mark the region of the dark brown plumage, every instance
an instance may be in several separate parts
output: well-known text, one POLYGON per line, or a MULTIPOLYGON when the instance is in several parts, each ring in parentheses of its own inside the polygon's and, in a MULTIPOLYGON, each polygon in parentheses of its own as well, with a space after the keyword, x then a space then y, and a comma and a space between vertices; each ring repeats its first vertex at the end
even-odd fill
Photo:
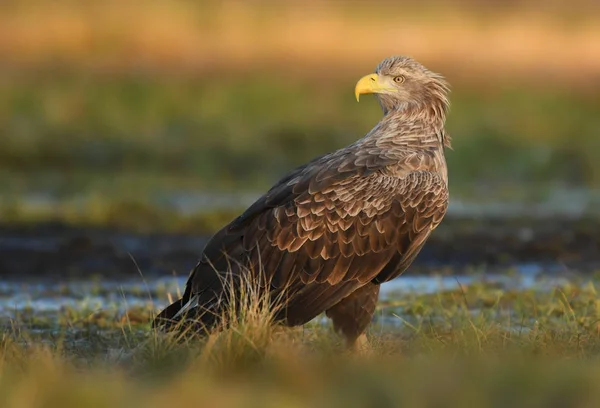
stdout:
POLYGON ((449 104, 447 99, 448 87, 443 78, 408 57, 391 57, 380 63, 375 74, 365 76, 356 85, 356 95, 375 92, 384 112, 383 118, 366 136, 351 145, 316 159, 290 172, 238 217, 214 235, 205 248, 200 261, 190 274, 183 297, 162 311, 155 320, 155 326, 167 328, 174 322, 194 319, 206 327, 216 325, 231 301, 226 284, 239 285, 240 279, 250 276, 256 287, 277 297, 285 291, 285 301, 275 316, 281 323, 291 326, 304 324, 324 311, 333 321, 335 328, 345 336, 350 346, 360 342, 375 310, 380 285, 396 277, 406 270, 420 251, 431 232, 442 220, 448 204, 447 171, 443 148, 450 145, 450 139, 443 129, 449 104))

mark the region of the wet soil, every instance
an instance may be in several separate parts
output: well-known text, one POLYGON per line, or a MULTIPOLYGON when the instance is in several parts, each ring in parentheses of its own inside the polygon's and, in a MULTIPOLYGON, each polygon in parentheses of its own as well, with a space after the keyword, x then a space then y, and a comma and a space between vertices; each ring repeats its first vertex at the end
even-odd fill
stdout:
MULTIPOLYGON (((139 233, 116 228, 92 228, 51 223, 32 225, 0 225, 0 278, 12 279, 38 277, 57 279, 102 277, 123 278, 155 277, 172 275, 186 276, 195 263, 210 236, 191 232, 167 233, 139 233)), ((556 266, 580 272, 592 273, 600 269, 600 219, 504 219, 498 218, 470 219, 454 217, 444 221, 433 234, 411 268, 411 273, 421 274, 434 273, 451 274, 484 268, 486 272, 500 270, 527 263, 556 266)))

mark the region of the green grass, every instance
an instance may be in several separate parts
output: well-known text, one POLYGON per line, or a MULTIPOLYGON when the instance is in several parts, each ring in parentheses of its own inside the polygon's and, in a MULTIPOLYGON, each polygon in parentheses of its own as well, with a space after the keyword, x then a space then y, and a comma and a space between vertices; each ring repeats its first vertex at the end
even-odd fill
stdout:
MULTIPOLYGON (((118 226, 127 228, 180 229, 182 225, 210 233, 245 209, 248 201, 221 203, 215 208, 192 204, 190 213, 182 214, 160 200, 179 194, 211 196, 215 192, 260 193, 293 167, 321 154, 349 144, 367 132, 380 118, 379 106, 371 97, 357 104, 352 96, 352 80, 292 81, 280 76, 223 76, 217 81, 207 81, 204 76, 161 76, 148 74, 84 75, 76 70, 67 74, 41 70, 38 75, 9 73, 3 78, 0 99, 0 216, 4 222, 36 222, 54 220, 73 224, 118 226)), ((454 86, 448 128, 453 138, 454 150, 447 153, 453 199, 486 200, 546 200, 556 186, 600 188, 599 144, 600 118, 596 113, 598 94, 506 85, 475 89, 460 83, 454 86)))
POLYGON ((213 333, 207 339, 158 335, 150 331, 148 322, 154 311, 150 308, 133 309, 124 314, 117 312, 95 313, 65 309, 58 318, 44 318, 35 313, 21 313, 10 322, 4 321, 6 329, 0 338, 0 401, 3 407, 58 406, 108 406, 179 404, 206 404, 220 406, 363 406, 368 402, 389 406, 464 406, 469 402, 475 406, 537 406, 549 406, 595 406, 600 400, 598 389, 600 377, 596 362, 600 351, 600 308, 593 283, 581 281, 547 292, 532 290, 512 290, 488 284, 479 284, 431 295, 398 295, 381 304, 377 320, 369 332, 374 352, 369 356, 349 356, 329 327, 313 323, 302 329, 280 329, 267 326, 268 311, 247 304, 245 317, 223 331, 213 333))
POLYGON ((54 222, 79 227, 106 227, 143 233, 152 232, 193 232, 197 234, 211 234, 218 230, 241 214, 244 208, 240 206, 233 205, 223 209, 213 208, 203 211, 199 210, 189 214, 184 214, 169 206, 160 206, 153 202, 149 202, 143 197, 133 197, 126 195, 122 197, 112 195, 104 196, 95 194, 81 201, 77 200, 59 200, 51 205, 45 204, 35 204, 16 198, 12 200, 8 199, 0 204, 0 217, 3 221, 4 226, 16 225, 27 226, 34 226, 54 222))
MULTIPOLYGON (((36 76, 29 74, 9 74, 4 80, 0 104, 0 130, 3 146, 0 152, 0 190, 15 194, 47 184, 48 174, 54 174, 54 184, 49 184, 55 191, 84 190, 96 182, 70 186, 79 175, 88 175, 88 180, 118 180, 121 176, 160 188, 173 185, 175 179, 194 180, 194 189, 242 189, 265 188, 285 172, 313 157, 346 145, 366 133, 380 118, 379 106, 368 98, 357 105, 352 96, 353 82, 349 80, 312 82, 292 81, 284 77, 228 76, 208 81, 201 77, 143 75, 87 76, 77 72, 66 75, 43 72, 36 76), (10 182, 14 176, 20 183, 10 182)), ((599 143, 600 120, 596 108, 600 103, 597 93, 574 93, 566 89, 526 87, 519 85, 476 89, 455 83, 448 128, 454 139, 454 150, 447 155, 455 191, 468 190, 475 184, 484 182, 489 185, 520 184, 535 186, 559 183, 596 187, 600 186, 600 166, 596 159, 599 143)), ((135 181, 122 188, 140 189, 135 181)))

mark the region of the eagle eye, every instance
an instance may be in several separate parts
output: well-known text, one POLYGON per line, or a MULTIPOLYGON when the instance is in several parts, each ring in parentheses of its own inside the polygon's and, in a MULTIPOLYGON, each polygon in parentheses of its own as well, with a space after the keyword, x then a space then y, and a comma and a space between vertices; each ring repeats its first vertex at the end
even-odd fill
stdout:
POLYGON ((399 83, 403 83, 405 81, 405 77, 401 75, 399 76, 397 76, 393 78, 394 82, 399 83))

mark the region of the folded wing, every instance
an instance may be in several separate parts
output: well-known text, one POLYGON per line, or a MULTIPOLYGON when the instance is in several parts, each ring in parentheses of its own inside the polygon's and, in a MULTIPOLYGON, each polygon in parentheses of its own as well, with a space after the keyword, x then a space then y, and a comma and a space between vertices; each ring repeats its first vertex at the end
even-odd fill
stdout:
POLYGON ((407 153, 402 160, 374 154, 365 148, 358 150, 347 149, 317 159, 291 172, 240 216, 216 234, 206 246, 201 260, 190 275, 182 305, 195 298, 195 304, 206 305, 216 301, 223 289, 223 282, 232 276, 250 274, 257 285, 273 293, 287 292, 285 306, 280 317, 290 325, 303 324, 335 304, 358 288, 372 281, 378 283, 393 279, 408 267, 423 245, 430 233, 441 221, 447 208, 448 194, 446 183, 441 175, 432 170, 431 157, 407 153))

